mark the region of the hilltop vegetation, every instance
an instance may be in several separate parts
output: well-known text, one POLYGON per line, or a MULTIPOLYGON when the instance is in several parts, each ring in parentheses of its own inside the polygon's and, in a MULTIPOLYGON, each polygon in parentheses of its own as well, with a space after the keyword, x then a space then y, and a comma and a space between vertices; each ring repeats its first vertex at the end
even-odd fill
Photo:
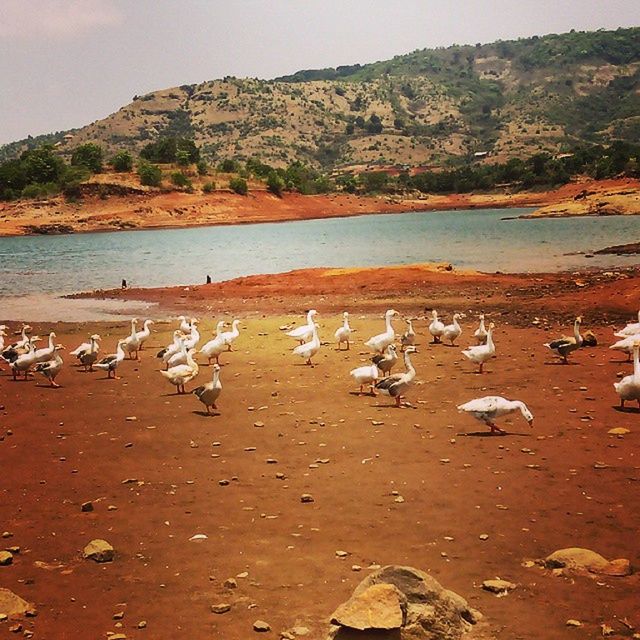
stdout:
MULTIPOLYGON (((444 169, 453 173, 471 165, 502 164, 541 155, 554 158, 563 153, 618 143, 640 144, 640 27, 588 33, 577 32, 518 40, 417 51, 385 61, 316 70, 307 70, 272 80, 228 78, 162 90, 140 96, 109 117, 72 132, 24 140, 0 148, 0 162, 46 143, 56 143, 56 151, 69 160, 74 149, 88 143, 98 143, 107 158, 124 151, 152 162, 167 162, 166 150, 156 148, 164 140, 188 139, 194 148, 173 150, 172 162, 178 162, 177 152, 199 155, 189 162, 204 161, 214 166, 226 159, 241 163, 256 162, 284 171, 296 164, 317 175, 393 165, 444 169)), ((280 188, 271 177, 274 190, 280 188)))

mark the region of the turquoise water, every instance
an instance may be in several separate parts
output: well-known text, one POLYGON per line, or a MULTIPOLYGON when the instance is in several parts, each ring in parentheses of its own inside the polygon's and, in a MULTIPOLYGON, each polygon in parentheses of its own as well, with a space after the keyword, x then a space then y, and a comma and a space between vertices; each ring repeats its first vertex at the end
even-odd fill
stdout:
POLYGON ((268 224, 205 227, 186 229, 0 238, 0 296, 69 292, 118 287, 123 277, 132 286, 150 287, 204 282, 208 273, 214 281, 258 273, 275 273, 299 268, 323 266, 358 266, 447 261, 460 268, 471 268, 486 271, 551 271, 592 266, 620 266, 639 262, 633 257, 602 256, 590 259, 582 255, 564 255, 637 240, 640 235, 640 216, 620 216, 527 220, 501 220, 506 216, 522 215, 530 210, 484 210, 388 214, 268 224))

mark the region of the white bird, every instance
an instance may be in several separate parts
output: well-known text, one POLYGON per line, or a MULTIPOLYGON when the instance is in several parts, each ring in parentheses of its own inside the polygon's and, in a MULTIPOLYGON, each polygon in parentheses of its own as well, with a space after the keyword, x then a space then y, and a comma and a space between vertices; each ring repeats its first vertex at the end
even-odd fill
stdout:
POLYGON ((620 397, 621 407, 625 408, 625 401, 630 400, 636 400, 640 409, 640 336, 635 336, 636 340, 633 345, 633 374, 624 377, 618 382, 614 384, 615 391, 620 397))
POLYGON ((488 333, 485 327, 485 318, 484 314, 480 314, 479 319, 479 325, 478 329, 474 332, 474 336, 477 340, 479 345, 486 343, 488 333))
POLYGON ((342 343, 346 343, 348 351, 350 347, 349 339, 351 334, 351 330, 348 319, 349 317, 349 313, 345 311, 343 314, 343 324, 335 332, 334 336, 337 343, 337 349, 340 350, 342 343))
POLYGON ((384 375, 389 375, 398 360, 397 350, 395 344, 390 344, 386 349, 384 354, 378 354, 372 357, 371 360, 384 375))
POLYGON ((624 338, 629 336, 633 336, 640 333, 640 311, 638 311, 638 322, 633 323, 629 323, 622 329, 613 334, 617 337, 624 338))
POLYGON ((151 333, 150 325, 154 324, 154 320, 148 319, 144 321, 142 330, 137 332, 136 336, 138 340, 139 344, 139 350, 143 349, 144 342, 150 337, 151 333))
POLYGON ((458 322, 458 320, 465 316, 462 314, 457 313, 453 315, 453 320, 452 324, 445 326, 442 334, 442 338, 450 341, 452 346, 454 346, 454 341, 462 334, 462 329, 458 322))
POLYGON ((185 394, 185 384, 191 381, 198 375, 199 367, 193 358, 194 349, 192 349, 187 352, 187 363, 179 365, 160 372, 169 382, 177 387, 177 394, 185 394))
POLYGON ((173 334, 173 339, 172 343, 157 353, 156 357, 163 360, 165 364, 170 358, 172 356, 180 351, 182 340, 185 337, 181 330, 175 330, 173 334))
POLYGON ((94 334, 89 338, 89 342, 82 343, 72 351, 69 352, 69 355, 72 355, 79 359, 82 354, 90 350, 94 343, 94 338, 100 340, 99 334, 94 334))
POLYGON ((637 334, 627 336, 613 344, 608 348, 615 350, 621 351, 627 354, 628 358, 627 360, 630 361, 633 350, 634 345, 636 341, 640 340, 640 332, 637 334))
POLYGON ((359 385, 359 393, 362 394, 364 385, 370 385, 370 392, 372 395, 376 395, 375 388, 375 383, 380 377, 380 373, 376 365, 375 364, 358 367, 350 371, 350 375, 354 378, 355 382, 359 385))
POLYGON ((86 371, 93 371, 93 364, 98 360, 99 347, 98 342, 102 340, 99 334, 93 334, 90 338, 90 344, 88 349, 80 352, 77 355, 78 360, 84 367, 86 371))
POLYGON ((491 433, 507 433, 495 424, 495 419, 513 412, 519 410, 532 428, 533 424, 533 416, 525 404, 519 400, 511 401, 499 396, 486 396, 472 400, 457 407, 460 412, 469 413, 478 420, 490 427, 491 433))
POLYGON ((191 329, 191 322, 184 316, 179 316, 178 320, 180 321, 179 328, 179 329, 182 333, 186 334, 190 333, 191 329))
POLYGON ((299 341, 301 345, 312 338, 314 327, 316 327, 314 319, 318 312, 314 309, 310 309, 307 313, 307 320, 306 324, 287 332, 286 335, 299 341))
POLYGON ((383 353, 387 346, 393 343, 395 339, 395 332, 392 325, 392 318, 400 314, 395 309, 388 309, 385 314, 385 320, 386 328, 385 332, 372 337, 363 344, 368 347, 374 352, 383 353))
POLYGON ((13 379, 16 380, 18 373, 22 372, 24 374, 24 378, 26 381, 30 368, 37 362, 35 346, 30 341, 26 343, 26 351, 17 356, 17 357, 9 363, 13 374, 13 379))
POLYGON ((184 338, 181 338, 181 347, 179 351, 175 354, 170 357, 167 361, 167 369, 178 365, 187 363, 187 354, 188 350, 184 338))
POLYGON ((486 338, 486 344, 480 344, 476 346, 472 346, 462 351, 463 355, 471 361, 479 365, 479 373, 483 373, 483 366, 485 362, 495 356, 496 351, 493 339, 493 334, 494 324, 490 323, 486 338))
POLYGON ((46 362, 52 359, 56 348, 54 341, 56 335, 53 331, 49 335, 49 343, 47 347, 36 350, 34 355, 36 363, 46 362))
POLYGON ((429 332, 433 337, 433 344, 440 343, 445 327, 444 323, 438 319, 437 311, 434 308, 432 311, 432 320, 428 328, 429 332))
POLYGON ((20 356, 35 351, 34 343, 40 340, 40 336, 29 336, 28 333, 31 329, 31 326, 27 325, 23 325, 21 333, 21 339, 5 347, 1 354, 1 356, 6 362, 10 364, 20 356))
POLYGON ((122 346, 124 339, 118 340, 116 353, 107 355, 103 358, 94 364, 96 368, 107 371, 107 378, 119 379, 115 372, 120 363, 125 359, 125 353, 122 346))
POLYGON ((413 328, 411 319, 406 319, 405 321, 407 324, 407 328, 405 332, 401 338, 401 348, 403 349, 409 346, 414 345, 415 341, 415 333, 413 328))
POLYGON ((188 350, 195 349, 201 337, 197 327, 199 321, 195 318, 191 318, 191 330, 189 336, 187 336, 185 340, 185 344, 188 350))
POLYGON ((406 392, 414 380, 416 373, 410 359, 410 354, 418 352, 415 346, 408 346, 404 352, 404 360, 406 372, 394 374, 380 380, 375 384, 375 388, 385 395, 395 398, 396 406, 400 407, 402 397, 406 392))
POLYGON ((207 410, 207 414, 210 414, 210 408, 217 409, 216 401, 220 395, 222 389, 222 385, 220 379, 220 366, 214 363, 213 368, 213 377, 212 381, 198 387, 192 391, 205 406, 207 410))
POLYGON ((38 362, 35 366, 34 371, 41 373, 46 378, 49 380, 51 387, 58 388, 61 386, 55 382, 55 379, 62 369, 63 364, 63 360, 59 353, 60 350, 64 349, 64 345, 58 344, 54 346, 53 358, 47 361, 38 362))
POLYGON ((574 337, 563 337, 543 345, 554 351, 563 358, 564 364, 568 364, 567 356, 572 352, 580 348, 583 342, 583 338, 580 334, 580 326, 582 321, 582 317, 577 317, 574 323, 574 337))
POLYGON ((317 354, 320 348, 320 341, 315 324, 315 322, 312 327, 312 337, 310 341, 297 346, 293 350, 293 354, 301 357, 306 360, 306 364, 312 365, 311 358, 316 354, 317 354))
POLYGON ((134 359, 133 354, 135 354, 135 359, 138 360, 139 359, 138 352, 140 345, 138 337, 137 326, 138 320, 135 318, 131 320, 131 331, 130 335, 126 338, 122 340, 122 350, 129 355, 129 359, 134 359))
POLYGON ((227 351, 232 351, 232 344, 238 337, 240 335, 238 327, 239 327, 241 321, 235 318, 232 323, 232 330, 230 331, 223 332, 219 335, 221 339, 227 347, 227 351))
POLYGON ((211 361, 214 357, 216 360, 216 364, 219 365, 219 358, 221 354, 227 350, 227 346, 221 336, 220 334, 207 343, 200 349, 200 353, 204 354, 208 359, 209 366, 211 365, 211 361))

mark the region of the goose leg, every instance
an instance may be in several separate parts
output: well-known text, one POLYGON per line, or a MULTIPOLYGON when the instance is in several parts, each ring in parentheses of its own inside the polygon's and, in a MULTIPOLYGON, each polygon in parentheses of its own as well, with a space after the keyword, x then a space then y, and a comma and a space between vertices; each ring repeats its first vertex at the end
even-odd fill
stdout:
POLYGON ((625 400, 623 399, 622 398, 620 402, 620 406, 623 410, 625 407, 625 400))
POLYGON ((401 397, 400 395, 395 397, 397 398, 395 399, 396 403, 396 407, 400 407, 401 405, 401 397))
POLYGON ((482 374, 483 372, 483 364, 485 363, 481 362, 479 366, 479 373, 482 374))

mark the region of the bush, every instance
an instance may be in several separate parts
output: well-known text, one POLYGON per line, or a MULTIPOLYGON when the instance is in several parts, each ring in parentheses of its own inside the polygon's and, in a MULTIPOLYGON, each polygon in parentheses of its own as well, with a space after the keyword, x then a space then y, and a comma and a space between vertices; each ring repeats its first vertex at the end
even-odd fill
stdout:
POLYGON ((196 166, 199 175, 203 176, 208 174, 209 168, 209 167, 206 161, 202 160, 199 160, 196 166))
POLYGON ((229 184, 229 188, 233 190, 236 194, 245 195, 248 193, 248 188, 247 181, 240 177, 235 177, 230 180, 229 184))
POLYGON ((187 167, 191 162, 190 153, 185 150, 177 150, 176 153, 176 162, 179 166, 183 167, 187 167))
POLYGON ((270 192, 279 197, 281 197, 285 187, 285 180, 274 171, 268 175, 267 180, 267 187, 270 192))
POLYGON ((162 173, 160 168, 156 165, 144 162, 138 165, 138 175, 142 185, 151 186, 160 186, 162 179, 162 173))
POLYGON ((131 154, 127 151, 120 151, 112 158, 111 163, 113 169, 117 172, 130 172, 133 167, 133 159, 131 154))
POLYGON ((210 193, 214 191, 216 187, 214 182, 210 181, 208 181, 203 185, 202 189, 204 193, 210 193))
POLYGON ((224 159, 219 165, 219 170, 224 173, 234 173, 238 171, 240 165, 236 160, 232 159, 224 159))
POLYGON ((83 166, 93 173, 100 173, 103 169, 103 150, 99 145, 92 143, 88 143, 79 146, 73 151, 71 159, 71 164, 75 166, 83 166))
POLYGON ((175 172, 171 174, 171 180, 174 185, 178 187, 192 189, 192 184, 188 177, 184 173, 180 172, 175 172))

